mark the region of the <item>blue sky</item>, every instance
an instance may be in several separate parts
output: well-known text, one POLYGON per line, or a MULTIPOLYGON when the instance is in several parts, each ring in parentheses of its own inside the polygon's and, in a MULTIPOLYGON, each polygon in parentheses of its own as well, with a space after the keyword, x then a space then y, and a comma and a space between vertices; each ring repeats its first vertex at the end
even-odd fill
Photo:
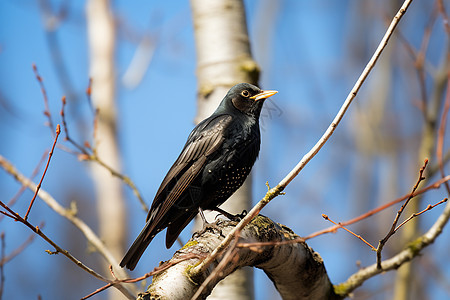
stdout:
MULTIPOLYGON (((315 143, 335 115, 384 33, 386 26, 383 20, 392 17, 395 10, 388 1, 254 1, 245 1, 252 52, 262 70, 260 86, 265 89, 275 89, 280 92, 267 103, 262 121, 262 144, 260 158, 254 168, 254 202, 266 192, 265 182, 276 185, 315 143)), ((333 137, 316 157, 286 190, 287 195, 274 200, 262 213, 304 235, 329 226, 320 216, 324 212, 341 222, 408 192, 414 182, 421 160, 416 157, 422 123, 420 110, 414 104, 420 95, 411 60, 399 40, 394 40, 333 137), (377 100, 386 94, 385 108, 378 138, 370 154, 362 153, 360 118, 368 119, 377 100), (393 142, 396 133, 401 144, 397 155, 386 154, 386 146, 393 142), (381 87, 385 79, 389 83, 385 93, 381 87), (391 174, 392 185, 386 182, 391 174)), ((148 204, 192 129, 196 108, 195 52, 189 3, 185 1, 118 1, 112 5, 119 24, 116 55, 117 95, 120 146, 123 157, 124 173, 132 177, 148 204), (123 77, 143 35, 148 35, 155 44, 155 53, 140 85, 132 89, 124 86, 123 77)), ((67 93, 56 70, 42 11, 36 1, 8 1, 0 2, 0 153, 14 164, 22 173, 29 175, 53 140, 44 116, 42 95, 31 66, 34 62, 44 80, 53 119, 59 123, 60 98, 67 93)), ((102 284, 90 279, 62 256, 49 256, 43 251, 50 247, 37 238, 26 250, 5 266, 5 298, 33 298, 40 294, 45 299, 59 298, 75 279, 82 284, 76 290, 76 297, 82 297, 102 284), (62 282, 59 274, 65 274, 67 279, 62 282)), ((50 1, 54 12, 67 2, 67 16, 58 27, 55 35, 74 95, 68 103, 68 122, 74 137, 81 141, 90 136, 89 129, 92 119, 84 92, 88 83, 88 56, 84 4, 80 1, 50 1)), ((73 199, 77 200, 81 217, 91 226, 96 227, 93 189, 85 164, 58 148, 42 187, 65 206, 73 199)), ((339 283, 357 270, 356 260, 367 266, 375 262, 373 253, 353 237, 342 232, 313 239, 308 243, 323 256, 332 283, 339 283)), ((44 232, 61 245, 95 266, 99 256, 85 254, 87 248, 77 230, 38 200, 29 219, 34 224, 45 222, 44 232)), ((419 49, 432 6, 428 1, 414 1, 399 28, 412 47, 419 49)), ((133 274, 137 276, 170 257, 173 250, 165 250, 162 234, 156 238, 133 274)), ((434 69, 441 63, 445 37, 439 18, 434 25, 426 58, 434 69)), ((0 223, 0 232, 5 232, 7 254, 16 248, 31 232, 19 224, 3 219, 0 223)), ((146 216, 127 188, 130 243, 141 229, 146 216)), ((378 219, 355 228, 375 243, 387 229, 379 225, 393 218, 394 209, 378 219)), ((256 275, 256 299, 273 299, 274 289, 260 270, 256 275)), ((0 174, 1 199, 7 201, 20 187, 2 170, 0 174)), ((442 264, 449 266, 448 255, 449 235, 440 238, 428 253, 443 258, 442 264)), ((364 287, 369 293, 378 287, 388 287, 394 273, 367 282, 364 287)), ((439 284, 431 282, 427 286, 433 299, 449 296, 439 284)), ((438 207, 422 218, 424 231, 430 226, 442 209, 438 207)), ((13 208, 23 213, 33 193, 27 191, 13 208)), ((441 189, 425 197, 424 205, 441 200, 445 194, 441 189)), ((430 92, 433 85, 432 77, 427 75, 427 87, 430 92)), ((181 237, 186 241, 191 233, 185 229, 181 237)), ((419 278, 428 277, 422 267, 419 278)))

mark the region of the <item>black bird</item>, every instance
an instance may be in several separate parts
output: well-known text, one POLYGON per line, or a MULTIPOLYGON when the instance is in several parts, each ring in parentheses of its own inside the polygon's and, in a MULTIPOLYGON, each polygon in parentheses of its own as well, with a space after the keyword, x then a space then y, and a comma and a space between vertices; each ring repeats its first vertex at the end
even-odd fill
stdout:
POLYGON ((215 210, 230 215, 217 207, 224 202, 241 186, 251 170, 260 150, 260 138, 259 119, 264 100, 278 92, 276 91, 264 91, 253 85, 246 83, 240 83, 230 89, 214 113, 196 126, 190 134, 186 143, 180 155, 168 172, 157 192, 147 217, 145 226, 122 260, 120 266, 133 270, 142 255, 155 235, 167 227, 166 242, 166 247, 170 248, 181 232, 197 214, 200 210, 215 210))

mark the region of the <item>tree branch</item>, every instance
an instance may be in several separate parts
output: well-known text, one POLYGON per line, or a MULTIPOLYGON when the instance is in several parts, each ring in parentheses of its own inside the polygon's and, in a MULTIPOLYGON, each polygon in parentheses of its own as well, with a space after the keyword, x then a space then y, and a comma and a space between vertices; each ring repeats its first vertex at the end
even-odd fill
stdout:
MULTIPOLYGON (((76 216, 76 211, 73 209, 67 209, 63 207, 48 193, 44 190, 41 189, 37 195, 52 209, 57 213, 68 220, 80 230, 89 242, 108 262, 110 264, 114 266, 118 266, 118 262, 97 235, 92 230, 89 226, 76 216)), ((8 161, 4 157, 0 155, 0 166, 11 175, 19 182, 34 192, 36 189, 36 184, 27 178, 22 174, 8 161)), ((127 273, 121 268, 117 268, 116 272, 122 277, 124 278, 128 277, 127 273)))
POLYGON ((412 189, 411 196, 403 203, 401 207, 398 211, 389 231, 383 239, 379 241, 379 242, 378 246, 376 250, 377 258, 377 267, 381 269, 381 253, 383 249, 384 246, 389 239, 397 230, 398 229, 397 224, 399 220, 399 219, 409 202, 413 197, 412 195, 414 194, 418 187, 421 181, 425 180, 424 173, 426 167, 428 163, 428 159, 425 159, 424 164, 420 169, 419 172, 419 177, 416 182, 412 189))
POLYGON ((346 297, 354 290, 361 285, 368 279, 382 272, 396 269, 420 254, 423 249, 434 242, 436 238, 440 235, 443 229, 448 222, 450 215, 450 202, 448 202, 442 213, 431 228, 423 235, 408 244, 405 249, 393 257, 382 262, 381 263, 381 269, 377 268, 377 264, 374 264, 368 267, 362 269, 350 276, 345 282, 335 286, 335 292, 342 297, 346 297))
MULTIPOLYGON (((56 252, 46 251, 50 254, 55 254, 60 253, 67 257, 71 261, 79 267, 91 275, 100 280, 105 282, 110 283, 111 281, 105 278, 95 271, 84 264, 70 253, 70 252, 62 248, 52 240, 43 233, 38 226, 34 226, 25 219, 23 218, 17 213, 12 210, 0 200, 0 206, 6 210, 6 213, 0 210, 0 212, 16 221, 20 222, 30 229, 35 233, 45 240, 45 241, 56 249, 56 252)), ((126 296, 126 297, 130 299, 134 299, 133 294, 123 286, 119 284, 114 286, 126 296)))
POLYGON ((48 154, 48 159, 43 173, 34 193, 33 197, 30 202, 29 206, 26 213, 24 217, 25 220, 27 220, 28 216, 31 211, 32 206, 41 187, 44 178, 48 169, 57 141, 61 131, 59 126, 61 125, 57 124, 56 131, 56 133, 52 147, 48 154))
POLYGON ((347 226, 356 223, 373 215, 387 208, 405 200, 410 197, 414 197, 422 194, 432 189, 437 189, 444 183, 450 181, 450 174, 445 177, 440 179, 424 188, 421 189, 413 193, 409 193, 401 197, 391 201, 378 207, 350 220, 344 222, 340 222, 340 225, 332 226, 319 231, 313 233, 303 238, 306 240, 327 233, 334 232, 343 226, 347 226))
MULTIPOLYGON (((171 260, 177 260, 187 255, 196 254, 196 257, 182 262, 173 266, 154 278, 146 293, 142 294, 138 299, 154 299, 160 297, 164 299, 204 299, 209 295, 216 284, 221 280, 236 270, 246 266, 252 266, 262 269, 273 282, 283 299, 337 299, 319 254, 315 252, 304 242, 288 243, 299 237, 284 225, 278 224, 266 217, 259 215, 248 224, 241 233, 239 240, 239 247, 230 246, 225 249, 225 254, 217 257, 208 268, 205 273, 191 273, 187 271, 200 262, 203 258, 214 250, 224 237, 219 234, 214 234, 208 231, 197 237, 193 238, 181 249, 176 252, 171 260), (255 246, 254 242, 259 243, 268 243, 263 246, 255 246), (203 290, 198 287, 207 280, 203 290), (245 242, 249 242, 251 246, 247 246, 245 242), (228 255, 230 260, 223 257, 228 255), (195 291, 200 291, 197 295, 195 291)), ((215 224, 221 228, 223 234, 230 234, 237 222, 230 221, 219 221, 215 224)))

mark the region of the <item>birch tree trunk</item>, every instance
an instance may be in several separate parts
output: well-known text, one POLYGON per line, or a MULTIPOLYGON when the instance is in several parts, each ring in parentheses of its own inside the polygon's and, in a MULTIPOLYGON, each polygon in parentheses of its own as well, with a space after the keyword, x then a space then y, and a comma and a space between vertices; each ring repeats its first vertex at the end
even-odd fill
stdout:
MULTIPOLYGON (((106 0, 89 0, 86 7, 87 26, 90 51, 90 76, 92 80, 91 95, 93 104, 98 111, 95 144, 96 153, 99 158, 115 170, 120 171, 120 162, 116 128, 115 89, 114 55, 115 49, 115 29, 113 16, 110 10, 110 2, 106 0)), ((119 179, 112 176, 110 172, 98 164, 92 163, 90 171, 95 185, 96 193, 98 217, 99 234, 108 248, 116 258, 120 258, 124 251, 123 247, 126 229, 124 213, 124 205, 122 185, 119 179)), ((122 299, 121 295, 114 290, 110 289, 109 299, 122 299)), ((104 270, 108 270, 108 265, 104 264, 104 270)))
MULTIPOLYGON (((259 69, 251 55, 244 6, 242 0, 226 0, 220 1, 198 0, 191 0, 191 6, 193 18, 197 57, 198 97, 198 111, 195 121, 197 123, 209 116, 216 108, 226 93, 233 85, 242 82, 257 84, 259 73, 259 69)), ((253 299, 253 272, 249 267, 235 272, 224 280, 220 282, 208 299, 226 299, 243 299, 253 299)), ((244 184, 221 208, 231 213, 241 213, 244 209, 248 210, 251 206, 252 195, 251 190, 251 174, 244 184)), ((216 214, 211 212, 206 215, 209 220, 213 220, 216 214)))

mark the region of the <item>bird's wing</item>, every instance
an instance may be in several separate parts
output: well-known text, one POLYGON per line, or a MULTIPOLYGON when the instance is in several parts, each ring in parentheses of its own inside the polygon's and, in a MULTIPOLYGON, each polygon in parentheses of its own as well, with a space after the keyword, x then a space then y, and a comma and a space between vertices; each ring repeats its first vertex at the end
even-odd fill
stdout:
POLYGON ((213 154, 222 144, 224 139, 224 131, 228 126, 233 118, 229 115, 221 115, 209 118, 200 123, 192 132, 189 137, 187 142, 178 158, 168 172, 157 192, 151 208, 147 217, 147 221, 151 220, 155 227, 160 222, 162 218, 169 210, 186 189, 192 182, 203 168, 209 155, 213 154), (166 188, 173 185, 170 192, 167 196, 166 188))

